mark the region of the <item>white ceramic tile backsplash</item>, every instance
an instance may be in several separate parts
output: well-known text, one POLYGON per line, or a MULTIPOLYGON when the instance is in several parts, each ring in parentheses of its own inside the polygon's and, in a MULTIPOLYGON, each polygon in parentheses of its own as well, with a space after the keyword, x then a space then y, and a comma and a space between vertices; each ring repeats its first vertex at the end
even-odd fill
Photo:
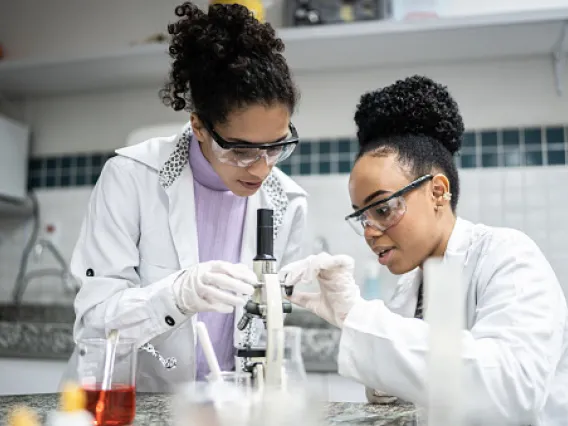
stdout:
MULTIPOLYGON (((40 207, 40 224, 46 221, 56 221, 60 227, 58 247, 66 259, 70 259, 80 228, 92 188, 88 187, 80 188, 44 189, 36 193, 40 207)), ((10 299, 17 274, 23 249, 31 233, 31 223, 17 220, 0 220, 0 300, 6 300, 10 299)), ((63 292, 60 280, 53 278, 40 278, 31 280, 24 295, 24 302, 42 302, 49 303, 56 302, 71 303, 72 299, 63 292)), ((58 267, 51 254, 46 250, 38 261, 31 259, 28 270, 35 270, 41 268, 58 267)))
MULTIPOLYGON (((565 217, 568 206, 568 166, 508 169, 461 169, 461 193, 458 211, 463 218, 496 226, 507 226, 523 230, 537 242, 548 258, 556 272, 566 292, 568 288, 568 224, 565 217)), ((351 209, 347 187, 348 175, 297 176, 296 181, 309 192, 309 231, 306 237, 306 251, 311 252, 315 236, 322 236, 328 241, 331 253, 346 253, 356 258, 356 277, 359 283, 363 278, 363 268, 366 262, 374 262, 373 257, 362 239, 342 220, 351 209)), ((70 259, 91 191, 91 187, 43 190, 37 191, 42 217, 50 220, 55 217, 62 226, 60 237, 60 249, 66 258, 70 259)), ((22 250, 30 230, 29 224, 13 221, 0 220, 0 299, 6 300, 10 297, 22 250)), ((31 282, 24 297, 25 301, 60 302, 70 303, 70 299, 64 297, 60 283, 52 279, 38 279, 31 282)), ((380 271, 386 297, 397 279, 386 271, 380 271)), ((39 263, 32 263, 31 268, 56 266, 47 252, 39 263)))

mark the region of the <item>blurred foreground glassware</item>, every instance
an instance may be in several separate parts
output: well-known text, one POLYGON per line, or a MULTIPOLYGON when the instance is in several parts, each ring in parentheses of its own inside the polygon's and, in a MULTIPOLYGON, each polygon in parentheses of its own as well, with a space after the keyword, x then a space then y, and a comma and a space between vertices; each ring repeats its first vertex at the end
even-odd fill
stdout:
POLYGON ((85 391, 87 400, 86 409, 95 416, 97 403, 101 397, 104 402, 104 425, 96 426, 124 426, 131 425, 134 419, 136 410, 136 395, 135 382, 137 359, 137 353, 134 340, 124 339, 119 339, 117 343, 114 366, 109 391, 101 391, 104 371, 107 340, 100 338, 89 338, 77 341, 78 354, 77 373, 77 381, 85 391))
MULTIPOLYGON (((252 374, 247 372, 236 372, 232 371, 228 372, 221 372, 221 378, 224 383, 230 384, 241 390, 249 397, 252 395, 252 374)), ((212 382, 210 374, 206 378, 208 382, 212 382)))
POLYGON ((252 400, 250 393, 250 387, 244 386, 242 380, 236 383, 222 382, 191 382, 181 387, 175 396, 173 409, 174 417, 174 425, 179 426, 248 426, 250 422, 250 415, 252 400))
POLYGON ((282 389, 275 389, 265 388, 262 393, 255 402, 252 408, 250 426, 317 426, 324 425, 325 413, 325 404, 312 398, 306 388, 282 389))

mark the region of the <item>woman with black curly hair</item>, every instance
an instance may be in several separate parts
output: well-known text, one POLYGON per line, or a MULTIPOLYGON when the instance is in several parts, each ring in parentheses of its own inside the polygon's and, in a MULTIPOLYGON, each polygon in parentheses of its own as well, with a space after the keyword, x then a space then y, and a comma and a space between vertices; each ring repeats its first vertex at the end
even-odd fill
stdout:
POLYGON ((235 328, 257 279, 250 266, 256 253, 256 220, 259 207, 274 210, 274 252, 278 267, 300 258, 307 206, 305 192, 274 165, 290 156, 299 140, 290 118, 298 101, 298 93, 283 55, 284 45, 270 25, 261 23, 245 7, 237 5, 211 5, 206 13, 188 1, 175 10, 179 20, 167 28, 172 37, 169 50, 173 61, 169 81, 160 93, 164 103, 177 111, 188 111, 189 124, 177 135, 155 138, 117 151, 118 155, 107 162, 94 190, 72 260, 72 272, 83 282, 75 302, 76 317, 74 336, 76 340, 92 337, 106 337, 111 330, 118 329, 121 340, 131 340, 137 348, 166 357, 170 367, 177 361, 177 370, 166 370, 156 359, 143 352, 139 357, 137 389, 141 391, 169 391, 174 385, 194 379, 203 379, 209 371, 200 345, 195 343, 194 324, 198 320, 206 324, 221 368, 227 372, 235 368, 235 347, 253 343, 263 323, 254 320, 243 332, 235 328))
MULTIPOLYGON (((568 416, 567 306, 561 287, 550 265, 535 243, 520 231, 471 223, 456 216, 459 193, 459 178, 453 156, 460 149, 464 125, 456 103, 444 87, 425 77, 415 76, 362 96, 355 115, 360 151, 350 176, 349 190, 354 212, 346 218, 358 234, 363 236, 379 262, 393 273, 402 275, 392 299, 388 302, 363 300, 353 277, 353 259, 348 256, 323 254, 295 262, 280 270, 290 286, 317 278, 320 286, 319 294, 293 293, 292 300, 342 329, 338 363, 340 373, 382 392, 423 406, 427 405, 427 369, 429 325, 422 320, 422 266, 429 257, 459 262, 463 269, 466 325, 462 340, 466 423, 490 425, 564 425, 568 416)), ((376 400, 371 391, 366 394, 376 400)))

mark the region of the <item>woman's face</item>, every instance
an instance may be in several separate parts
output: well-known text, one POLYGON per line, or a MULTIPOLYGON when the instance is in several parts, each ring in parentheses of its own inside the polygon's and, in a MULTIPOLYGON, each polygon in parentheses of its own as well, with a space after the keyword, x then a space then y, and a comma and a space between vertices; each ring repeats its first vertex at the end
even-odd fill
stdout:
MULTIPOLYGON (((377 256, 379 262, 387 267, 394 274, 402 274, 410 271, 421 265, 431 255, 443 255, 447 241, 443 241, 445 235, 449 238, 449 232, 444 232, 449 221, 442 219, 448 215, 454 217, 448 201, 443 199, 442 194, 446 191, 447 179, 442 175, 436 175, 433 179, 406 193, 402 202, 406 205, 406 210, 398 222, 382 232, 371 226, 365 226, 364 236, 367 243, 377 256), (441 250, 441 254, 436 253, 441 250)), ((360 158, 355 164, 350 176, 349 187, 350 196, 354 209, 359 209, 385 198, 402 189, 413 181, 408 171, 399 163, 396 154, 386 154, 382 156, 375 156, 368 154, 360 158)))
MULTIPOLYGON (((283 140, 289 135, 290 111, 285 105, 276 104, 271 106, 257 105, 247 107, 230 113, 225 122, 214 126, 214 132, 228 142, 246 142, 256 144, 264 144, 283 140)), ((274 165, 269 165, 263 157, 247 167, 241 167, 221 162, 213 147, 214 140, 196 114, 192 114, 191 119, 192 128, 201 145, 202 152, 230 191, 239 196, 251 196, 258 190, 271 171, 274 165)))

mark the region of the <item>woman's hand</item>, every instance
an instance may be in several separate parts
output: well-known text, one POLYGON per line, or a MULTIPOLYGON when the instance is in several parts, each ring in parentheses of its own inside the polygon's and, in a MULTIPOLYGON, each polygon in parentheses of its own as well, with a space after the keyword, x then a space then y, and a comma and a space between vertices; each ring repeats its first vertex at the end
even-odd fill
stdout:
POLYGON ((231 313, 235 306, 244 306, 248 296, 252 295, 254 290, 253 286, 257 281, 256 274, 244 264, 234 264, 222 261, 211 261, 198 264, 184 271, 174 282, 173 288, 177 306, 185 314, 211 311, 223 313, 231 313))
POLYGON ((365 387, 365 391, 366 397, 368 402, 372 404, 391 404, 395 403, 398 399, 397 397, 391 396, 383 392, 375 390, 369 387, 365 387))
POLYGON ((286 286, 295 286, 299 284, 307 284, 317 279, 320 289, 319 293, 295 292, 289 297, 290 301, 309 310, 333 325, 341 328, 346 317, 353 306, 360 298, 359 288, 356 284, 353 276, 354 260, 346 255, 340 255, 332 256, 326 253, 321 253, 317 255, 312 255, 302 260, 287 265, 281 269, 280 274, 286 286))

